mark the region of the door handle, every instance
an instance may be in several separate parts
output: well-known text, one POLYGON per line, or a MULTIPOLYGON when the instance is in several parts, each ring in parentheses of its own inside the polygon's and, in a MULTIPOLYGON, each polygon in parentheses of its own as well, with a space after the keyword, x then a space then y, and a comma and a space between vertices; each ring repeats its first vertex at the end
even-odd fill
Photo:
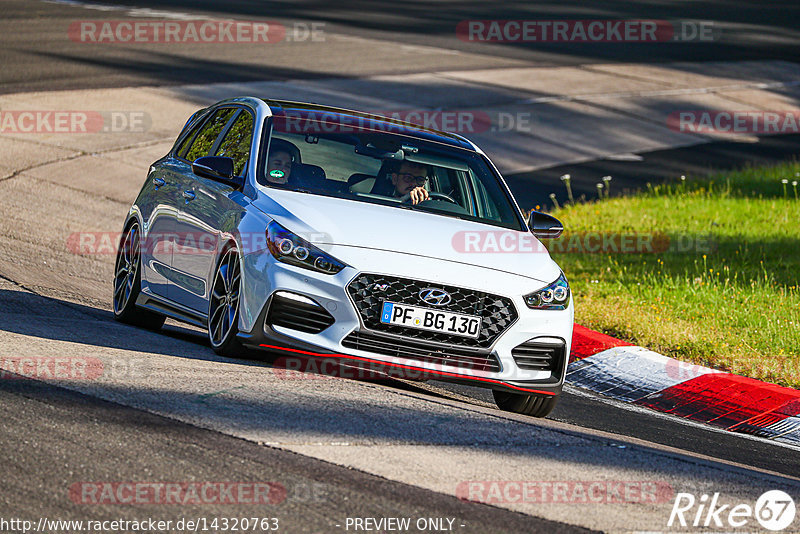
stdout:
POLYGON ((190 190, 185 190, 182 194, 187 203, 192 200, 195 199, 196 195, 194 191, 190 190))
POLYGON ((164 179, 159 177, 154 177, 153 180, 153 185, 154 183, 156 190, 160 187, 165 185, 166 183, 164 179))

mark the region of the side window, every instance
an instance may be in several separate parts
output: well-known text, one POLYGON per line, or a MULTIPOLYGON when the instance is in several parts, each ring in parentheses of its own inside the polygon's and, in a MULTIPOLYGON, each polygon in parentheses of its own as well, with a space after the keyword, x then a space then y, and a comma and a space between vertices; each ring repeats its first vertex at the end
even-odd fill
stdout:
POLYGON ((494 200, 486 189, 483 183, 474 176, 472 172, 468 172, 469 179, 474 189, 477 199, 477 210, 480 217, 491 219, 500 220, 501 218, 494 200))
POLYGON ((177 157, 185 158, 186 153, 191 142, 202 125, 202 120, 200 124, 196 125, 191 132, 188 133, 188 134, 181 143, 176 153, 177 157))
POLYGON ((466 209, 469 214, 474 215, 476 211, 471 198, 467 191, 466 186, 462 177, 465 173, 462 171, 437 167, 435 174, 435 181, 439 187, 433 190, 446 194, 458 202, 458 204, 466 209))
POLYGON ((226 134, 214 155, 230 157, 234 160, 234 174, 237 176, 242 176, 249 158, 253 132, 253 116, 248 112, 242 111, 226 134))
POLYGON ((236 110, 232 108, 225 108, 216 111, 212 117, 204 124, 201 130, 194 139, 185 157, 186 160, 193 161, 200 157, 208 155, 219 135, 236 110))

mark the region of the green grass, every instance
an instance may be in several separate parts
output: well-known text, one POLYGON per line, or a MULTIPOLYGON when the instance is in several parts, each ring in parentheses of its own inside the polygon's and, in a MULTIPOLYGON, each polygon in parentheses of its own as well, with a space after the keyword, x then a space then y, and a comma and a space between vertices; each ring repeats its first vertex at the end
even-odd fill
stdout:
POLYGON ((550 244, 553 258, 560 264, 570 281, 576 305, 576 322, 641 345, 671 357, 800 389, 800 201, 797 188, 790 183, 800 179, 800 166, 797 162, 773 167, 747 169, 653 187, 638 195, 561 207, 552 213, 564 223, 566 241, 573 233, 665 233, 674 249, 658 253, 560 253, 550 244), (678 240, 698 245, 682 252, 674 248, 678 240))

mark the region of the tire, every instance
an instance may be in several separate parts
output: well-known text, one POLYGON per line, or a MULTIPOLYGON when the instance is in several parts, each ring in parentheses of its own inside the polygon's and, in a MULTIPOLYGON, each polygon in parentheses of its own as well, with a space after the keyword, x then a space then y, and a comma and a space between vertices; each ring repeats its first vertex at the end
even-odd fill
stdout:
POLYGON ((158 330, 164 325, 165 316, 136 307, 136 302, 141 290, 141 269, 140 234, 138 221, 128 226, 121 239, 115 263, 114 278, 114 289, 112 300, 114 318, 120 322, 153 330, 158 330))
POLYGON ((493 394, 496 405, 502 410, 541 418, 546 416, 553 410, 557 403, 558 399, 558 395, 529 395, 513 393, 503 391, 493 390, 493 394))
POLYGON ((208 337, 213 349, 217 354, 229 357, 240 356, 246 352, 237 339, 239 311, 239 299, 241 283, 241 268, 237 248, 231 244, 223 250, 216 268, 209 298, 208 329, 208 337))

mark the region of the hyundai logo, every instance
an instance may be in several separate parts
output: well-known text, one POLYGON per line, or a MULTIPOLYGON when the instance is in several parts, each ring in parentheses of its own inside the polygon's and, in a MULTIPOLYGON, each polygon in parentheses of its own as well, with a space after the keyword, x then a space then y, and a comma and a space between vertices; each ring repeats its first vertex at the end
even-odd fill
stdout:
POLYGON ((443 290, 434 288, 425 288, 419 292, 419 298, 426 303, 435 306, 443 306, 450 303, 452 299, 449 293, 443 290))

